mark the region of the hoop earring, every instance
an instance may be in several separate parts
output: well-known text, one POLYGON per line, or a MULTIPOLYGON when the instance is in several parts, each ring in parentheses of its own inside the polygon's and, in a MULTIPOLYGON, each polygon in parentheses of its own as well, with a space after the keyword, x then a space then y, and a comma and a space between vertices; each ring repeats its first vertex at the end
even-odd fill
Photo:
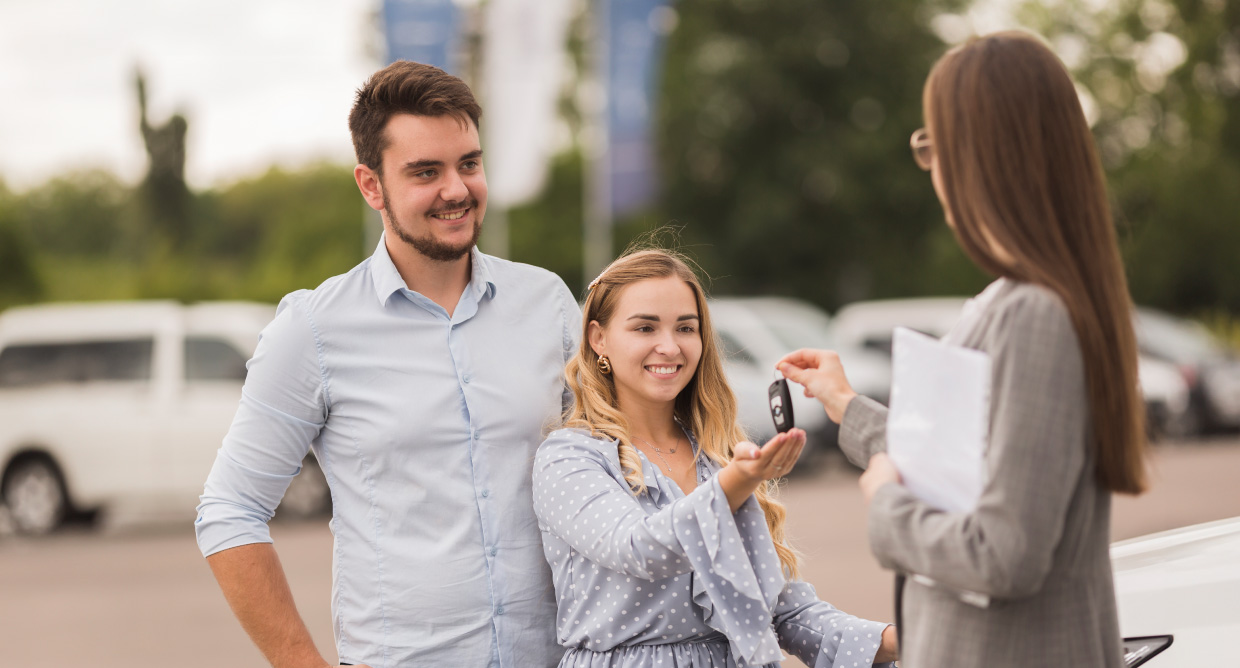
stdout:
POLYGON ((597 363, 599 371, 604 375, 610 375, 612 372, 612 367, 609 360, 606 356, 599 356, 597 363))

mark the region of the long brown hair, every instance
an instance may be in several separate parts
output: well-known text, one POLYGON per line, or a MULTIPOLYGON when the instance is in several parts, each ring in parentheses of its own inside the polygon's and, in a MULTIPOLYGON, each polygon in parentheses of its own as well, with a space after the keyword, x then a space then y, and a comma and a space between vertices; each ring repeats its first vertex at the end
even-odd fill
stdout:
POLYGON ((924 87, 923 105, 948 217, 960 245, 976 264, 989 273, 1042 285, 1054 291, 1066 304, 1081 346, 1092 413, 1096 455, 1095 477, 1102 488, 1135 495, 1146 489, 1144 411, 1137 380, 1137 349, 1132 321, 1132 307, 1108 202, 1104 177, 1094 142, 1070 76, 1058 58, 1038 38, 1021 32, 1003 32, 975 39, 950 51, 937 62, 924 87), (994 250, 996 245, 1012 259, 1008 260, 994 250))
MULTIPOLYGON (((618 407, 614 378, 599 371, 597 355, 588 343, 588 327, 592 320, 605 327, 614 315, 620 294, 626 286, 641 280, 675 277, 684 281, 693 291, 700 319, 702 354, 695 374, 676 398, 675 415, 694 435, 702 452, 723 467, 731 460, 734 446, 747 438, 737 419, 737 402, 724 373, 720 347, 714 332, 703 288, 687 261, 675 252, 659 249, 646 249, 627 254, 614 261, 591 286, 583 307, 583 329, 579 351, 566 365, 565 378, 574 395, 574 404, 565 417, 564 426, 589 430, 594 435, 617 440, 619 458, 626 480, 635 495, 646 492, 638 453, 630 438, 628 421, 618 407)), ((796 554, 786 543, 784 532, 785 508, 773 496, 773 484, 765 482, 758 487, 755 495, 764 512, 777 554, 787 574, 795 578, 799 572, 796 554)))

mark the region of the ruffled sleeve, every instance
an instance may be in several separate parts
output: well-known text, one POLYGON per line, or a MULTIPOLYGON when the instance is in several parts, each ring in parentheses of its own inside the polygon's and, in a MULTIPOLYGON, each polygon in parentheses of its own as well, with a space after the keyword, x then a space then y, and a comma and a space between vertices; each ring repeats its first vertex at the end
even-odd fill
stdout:
POLYGON ((580 431, 562 430, 552 433, 538 451, 534 467, 534 507, 541 524, 584 557, 611 570, 652 581, 693 571, 692 597, 708 625, 727 636, 731 653, 739 668, 781 661, 782 655, 772 625, 772 611, 784 583, 762 511, 752 496, 734 516, 715 475, 703 482, 693 492, 648 515, 630 491, 609 451, 615 448, 614 442, 599 441, 580 431))
MULTIPOLYGON (((881 644, 882 633, 888 624, 866 620, 848 614, 817 598, 814 588, 806 582, 794 581, 788 583, 780 595, 775 609, 774 622, 781 646, 811 668, 858 668, 870 666, 881 644)), ((895 663, 883 663, 876 666, 893 667, 895 663)))

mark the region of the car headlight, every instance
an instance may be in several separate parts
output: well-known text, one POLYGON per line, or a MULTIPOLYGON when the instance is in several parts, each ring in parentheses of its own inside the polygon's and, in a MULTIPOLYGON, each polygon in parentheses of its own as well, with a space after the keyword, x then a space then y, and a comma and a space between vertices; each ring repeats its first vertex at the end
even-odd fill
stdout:
POLYGON ((1158 636, 1151 636, 1124 638, 1122 645, 1124 653, 1125 667, 1132 668, 1143 665, 1153 657, 1163 651, 1173 643, 1173 635, 1160 635, 1158 636))

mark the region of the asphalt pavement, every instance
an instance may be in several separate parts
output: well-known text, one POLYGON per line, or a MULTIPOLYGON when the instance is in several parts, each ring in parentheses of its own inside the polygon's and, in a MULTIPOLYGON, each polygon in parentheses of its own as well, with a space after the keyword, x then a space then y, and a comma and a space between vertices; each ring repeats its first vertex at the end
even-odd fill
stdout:
MULTIPOLYGON (((7 666, 60 668, 265 666, 265 662, 233 618, 195 544, 189 517, 181 524, 154 523, 107 530, 80 526, 40 540, 0 535, 0 662, 7 666)), ((856 485, 857 472, 829 459, 827 465, 794 477, 783 490, 792 541, 803 555, 803 577, 816 586, 820 597, 851 613, 878 620, 892 619, 892 578, 873 561, 866 543, 864 505, 856 485)), ((1118 540, 1190 524, 1240 515, 1240 487, 1233 482, 1240 467, 1240 438, 1230 437, 1186 444, 1159 444, 1153 455, 1153 489, 1141 498, 1116 497, 1111 534, 1118 540)), ((331 535, 324 520, 273 525, 272 533, 301 611, 320 648, 334 658, 329 603, 331 580, 331 535)), ((794 658, 784 665, 801 666, 794 658)))

